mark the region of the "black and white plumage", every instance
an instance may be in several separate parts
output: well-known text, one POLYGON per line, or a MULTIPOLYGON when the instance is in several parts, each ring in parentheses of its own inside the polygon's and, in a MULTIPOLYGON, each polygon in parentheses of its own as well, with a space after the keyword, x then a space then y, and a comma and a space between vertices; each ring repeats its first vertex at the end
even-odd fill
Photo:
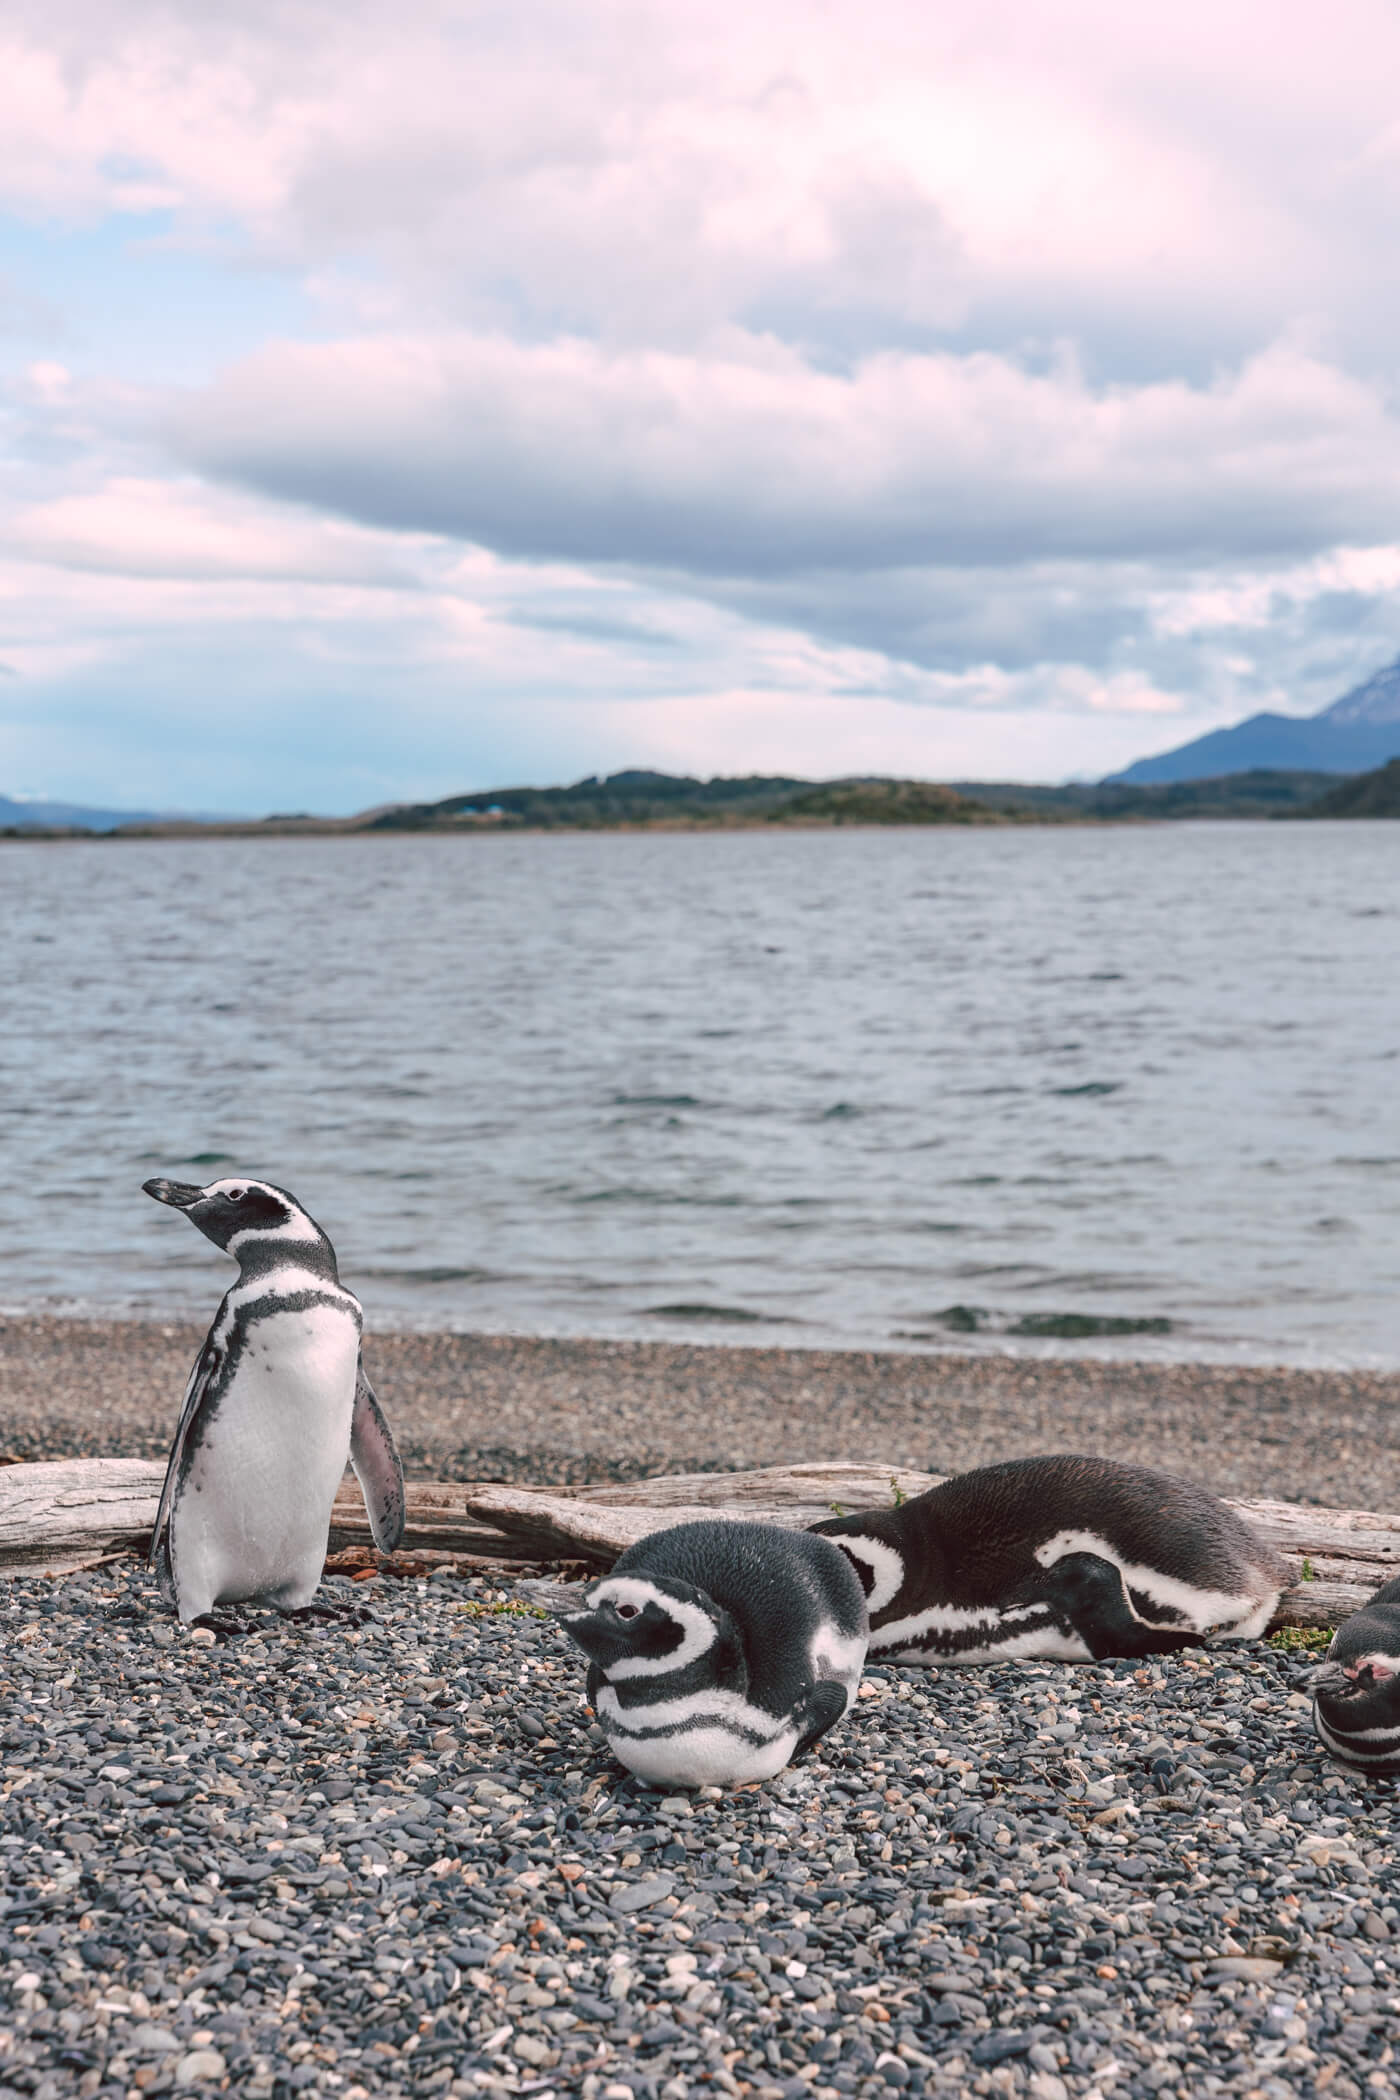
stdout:
POLYGON ((1324 1748, 1341 1763, 1377 1776, 1400 1776, 1400 1580, 1391 1581, 1339 1627, 1313 1679, 1315 1731, 1324 1748))
POLYGON ((1103 1459, 1060 1455, 1014 1460, 957 1476, 898 1507, 830 1519, 813 1528, 850 1554, 866 1591, 873 1654, 901 1663, 971 1664, 1021 1658, 1076 1660, 1139 1656, 1222 1638, 1251 1639, 1264 1633, 1288 1577, 1286 1565, 1237 1514, 1208 1492, 1178 1478, 1103 1459))
POLYGON ((332 1505, 349 1456, 364 1495, 375 1543, 386 1552, 398 1544, 404 1525, 403 1478, 394 1441, 360 1363, 362 1316, 359 1302, 340 1282, 329 1238, 289 1193, 268 1183, 231 1176, 203 1188, 157 1179, 144 1183, 145 1193, 184 1212, 209 1240, 239 1261, 239 1278, 225 1296, 190 1375, 157 1513, 150 1553, 184 1623, 205 1618, 220 1604, 256 1603, 291 1612, 309 1606, 323 1570, 332 1505))
POLYGON ((859 1581, 842 1553, 811 1535, 759 1523, 700 1521, 657 1532, 627 1549, 609 1574, 586 1589, 583 1609, 560 1609, 563 1626, 589 1657, 588 1695, 613 1752, 635 1775, 657 1785, 735 1784, 772 1777, 811 1745, 844 1713, 859 1681, 867 1644, 867 1616, 859 1581))

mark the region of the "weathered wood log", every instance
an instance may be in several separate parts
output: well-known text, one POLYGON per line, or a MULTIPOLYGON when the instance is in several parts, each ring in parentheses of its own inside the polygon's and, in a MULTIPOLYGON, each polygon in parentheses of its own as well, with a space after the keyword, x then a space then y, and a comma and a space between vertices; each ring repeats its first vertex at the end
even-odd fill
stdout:
MULTIPOLYGON (((147 1460, 102 1458, 23 1463, 0 1469, 0 1572, 62 1573, 96 1565, 116 1555, 147 1551, 165 1471, 164 1464, 147 1460)), ((469 1488, 453 1483, 409 1483, 405 1548, 470 1556, 519 1558, 519 1544, 470 1517, 464 1504, 469 1488)), ((358 1485, 349 1477, 335 1501, 328 1551, 371 1542, 369 1524, 358 1485)))
POLYGON ((140 1459, 96 1459, 24 1463, 0 1468, 0 1573, 60 1573, 88 1567, 149 1542, 165 1467, 140 1459))
MULTIPOLYGON (((472 1490, 469 1483, 412 1481, 406 1483, 406 1523, 402 1550, 415 1553, 426 1551, 485 1557, 519 1557, 519 1545, 497 1529, 474 1519, 465 1500, 472 1490)), ((360 1488, 350 1476, 338 1492, 333 1509, 328 1551, 334 1553, 350 1546, 371 1545, 371 1534, 360 1488)))
POLYGON ((1351 1582, 1311 1579, 1296 1584, 1284 1592, 1270 1626, 1270 1631, 1285 1627, 1308 1629, 1330 1629, 1340 1625, 1371 1598, 1378 1584, 1374 1581, 1351 1582))
POLYGON ((495 1484, 470 1489, 467 1507, 472 1515, 491 1524, 545 1558, 571 1554, 607 1565, 629 1545, 660 1527, 704 1519, 747 1520, 802 1530, 832 1514, 887 1507, 897 1499, 909 1499, 936 1484, 938 1477, 892 1466, 850 1461, 810 1463, 727 1474, 688 1474, 560 1491, 495 1484))
MULTIPOLYGON (((694 1475, 563 1493, 510 1486, 473 1490, 468 1509, 519 1540, 521 1549, 546 1556, 572 1555, 604 1565, 655 1527, 655 1512, 663 1509, 667 1525, 705 1517, 768 1521, 798 1529, 820 1520, 836 1502, 848 1510, 889 1506, 896 1496, 916 1494, 935 1484, 935 1478, 878 1465, 772 1468, 744 1475, 694 1475), (824 1500, 808 1499, 819 1485, 824 1500)), ((1378 1513, 1317 1509, 1258 1498, 1237 1498, 1230 1504, 1285 1556, 1298 1578, 1281 1600, 1274 1625, 1321 1628, 1337 1626, 1400 1569, 1400 1517, 1378 1513)))
POLYGON ((810 1505, 816 1513, 807 1521, 814 1522, 833 1512, 833 1504, 850 1511, 887 1506, 894 1500, 916 1496, 937 1485, 942 1477, 884 1464, 851 1461, 811 1462, 732 1473, 694 1473, 558 1490, 570 1498, 614 1507, 781 1508, 810 1505))
MULTIPOLYGON (((422 1555, 430 1566, 452 1561, 575 1558, 606 1567, 629 1545, 658 1527, 698 1518, 764 1521, 801 1529, 833 1511, 884 1507, 934 1486, 938 1477, 873 1462, 823 1462, 729 1474, 703 1473, 563 1490, 480 1483, 410 1482, 402 1555, 422 1555)), ((93 1459, 18 1464, 0 1469, 0 1572, 63 1573, 147 1548, 164 1467, 145 1460, 93 1459)), ((1400 1516, 1241 1498, 1231 1504, 1288 1558, 1300 1579, 1284 1596, 1276 1623, 1306 1627, 1336 1626, 1400 1569, 1400 1516)), ((332 1555, 371 1544, 359 1488, 349 1478, 335 1500, 329 1549, 332 1555)))
MULTIPOLYGON (((103 1458, 20 1463, 0 1470, 0 1569, 55 1573, 72 1571, 122 1552, 147 1550, 165 1467, 157 1461, 103 1458)), ((709 1509, 726 1502, 750 1510, 759 1501, 784 1506, 781 1522, 817 1522, 836 1501, 852 1509, 888 1503, 896 1482, 905 1494, 921 1493, 934 1477, 882 1466, 810 1465, 737 1475, 703 1474, 568 1490, 569 1498, 669 1511, 665 1518, 648 1520, 636 1535, 678 1518, 669 1514, 677 1503, 691 1503, 709 1509)), ((471 1497, 493 1491, 479 1483, 409 1481, 404 1552, 518 1559, 523 1548, 519 1528, 509 1534, 472 1513, 471 1497)), ((334 1503, 328 1552, 372 1544, 359 1486, 348 1475, 334 1503)), ((613 1558, 622 1545, 614 1545, 603 1557, 613 1558)))

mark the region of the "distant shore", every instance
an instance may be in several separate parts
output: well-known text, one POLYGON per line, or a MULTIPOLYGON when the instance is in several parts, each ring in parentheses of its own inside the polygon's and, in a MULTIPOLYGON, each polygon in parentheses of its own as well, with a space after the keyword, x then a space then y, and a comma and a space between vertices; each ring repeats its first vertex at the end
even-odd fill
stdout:
MULTIPOLYGON (((368 1336, 365 1361, 399 1440, 408 1472, 418 1477, 531 1479, 558 1483, 852 1457, 945 1472, 1048 1449, 1094 1452, 1178 1472, 1221 1491, 1373 1509, 1400 1509, 1400 1373, 1331 1372, 1284 1368, 794 1350, 649 1342, 396 1332, 368 1336)), ((103 1321, 35 1315, 0 1321, 0 1457, 31 1459, 78 1455, 163 1456, 174 1429, 185 1379, 205 1330, 190 1324, 103 1321)))
POLYGON ((937 782, 885 777, 852 777, 823 781, 755 775, 705 780, 636 770, 561 787, 484 790, 429 802, 384 804, 342 817, 319 817, 303 811, 279 811, 260 818, 199 819, 147 812, 121 822, 113 811, 96 830, 73 821, 91 813, 70 805, 49 805, 49 822, 19 823, 11 813, 19 807, 0 797, 1 837, 25 839, 86 837, 137 838, 528 834, 547 832, 695 832, 1114 824, 1201 819, 1260 819, 1326 816, 1395 816, 1400 809, 1400 760, 1376 772, 1340 782, 1326 773, 1261 769, 1216 778, 1145 783, 1116 780, 1055 785, 1000 781, 937 782))

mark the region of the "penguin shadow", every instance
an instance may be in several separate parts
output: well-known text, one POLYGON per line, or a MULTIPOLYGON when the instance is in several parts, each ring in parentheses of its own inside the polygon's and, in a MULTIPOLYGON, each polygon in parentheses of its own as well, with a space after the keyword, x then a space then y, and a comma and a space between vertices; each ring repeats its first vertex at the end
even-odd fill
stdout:
POLYGON ((295 1625, 317 1628, 324 1635, 335 1629, 357 1629, 381 1623, 367 1606, 318 1601, 289 1611, 268 1610, 264 1611, 224 1609, 203 1614, 189 1622, 190 1626, 213 1632, 216 1642, 223 1644, 260 1632, 295 1625))
POLYGON ((171 1617, 169 1595, 157 1576, 138 1598, 125 1598, 103 1614, 108 1624, 147 1626, 154 1634, 163 1627, 171 1635, 201 1631, 212 1635, 217 1646, 294 1626, 304 1627, 324 1639, 337 1629, 359 1629, 384 1623, 378 1614, 359 1597, 318 1597, 309 1604, 292 1610, 241 1604, 224 1606, 183 1621, 171 1617))

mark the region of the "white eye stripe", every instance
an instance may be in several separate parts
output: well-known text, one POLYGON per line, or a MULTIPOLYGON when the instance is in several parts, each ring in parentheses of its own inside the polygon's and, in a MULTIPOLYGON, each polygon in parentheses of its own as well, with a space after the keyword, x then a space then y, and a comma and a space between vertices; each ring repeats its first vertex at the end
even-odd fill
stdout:
POLYGON ((624 1658, 610 1665, 604 1675, 615 1680, 664 1675, 686 1667, 711 1646, 718 1635, 714 1620, 697 1605, 671 1597, 644 1578, 611 1575, 590 1590, 587 1601, 593 1609, 611 1602, 619 1612, 622 1605, 631 1604, 637 1612, 653 1604, 681 1628, 682 1637, 678 1646, 662 1656, 624 1658))

